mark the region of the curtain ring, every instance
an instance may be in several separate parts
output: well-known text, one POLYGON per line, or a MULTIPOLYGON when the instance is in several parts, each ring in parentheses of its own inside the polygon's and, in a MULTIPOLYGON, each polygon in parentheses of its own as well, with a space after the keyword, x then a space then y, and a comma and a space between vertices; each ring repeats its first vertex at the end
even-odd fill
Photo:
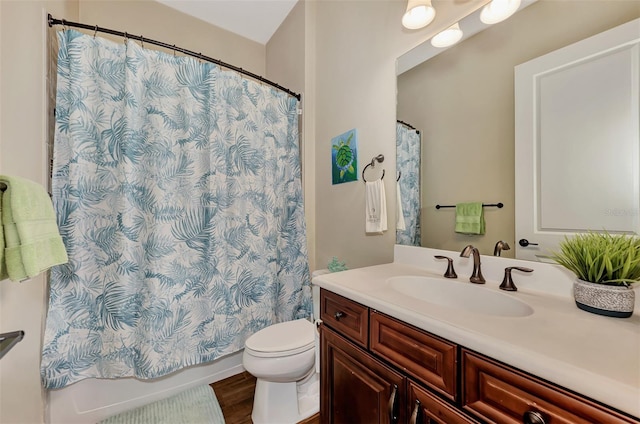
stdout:
POLYGON ((67 24, 65 19, 62 19, 63 31, 64 33, 67 29, 67 24))
POLYGON ((124 34, 124 43, 126 44, 128 40, 128 34, 126 31, 124 34))
POLYGON ((176 55, 176 46, 174 43, 173 48, 173 54, 175 58, 176 55))
POLYGON ((96 36, 96 35, 98 31, 98 25, 95 25, 95 27, 93 37, 95 40, 96 36))
POLYGON ((144 38, 141 34, 141 47, 144 48, 144 38))

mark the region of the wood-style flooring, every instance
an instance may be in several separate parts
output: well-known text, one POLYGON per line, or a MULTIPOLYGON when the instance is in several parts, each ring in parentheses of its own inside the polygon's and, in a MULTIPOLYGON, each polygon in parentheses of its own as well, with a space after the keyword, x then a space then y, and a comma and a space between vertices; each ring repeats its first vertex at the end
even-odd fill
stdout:
MULTIPOLYGON (((220 405, 227 424, 252 424, 251 417, 256 378, 247 372, 242 373, 217 382, 210 385, 213 389, 220 405)), ((320 424, 319 413, 300 423, 301 424, 320 424)))

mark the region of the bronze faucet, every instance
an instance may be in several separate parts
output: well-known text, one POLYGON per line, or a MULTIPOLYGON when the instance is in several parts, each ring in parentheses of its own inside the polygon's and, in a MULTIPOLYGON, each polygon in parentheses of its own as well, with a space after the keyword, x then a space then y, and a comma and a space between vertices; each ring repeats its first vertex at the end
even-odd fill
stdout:
POLYGON ((468 258, 472 252, 473 256, 474 263, 473 272, 469 280, 470 282, 478 284, 484 284, 485 280, 481 272, 481 266, 480 255, 478 249, 471 245, 467 245, 462 251, 460 255, 462 257, 468 258))
POLYGON ((508 243, 504 241, 500 240, 495 244, 493 256, 501 256, 501 251, 506 250, 510 250, 510 247, 508 243))

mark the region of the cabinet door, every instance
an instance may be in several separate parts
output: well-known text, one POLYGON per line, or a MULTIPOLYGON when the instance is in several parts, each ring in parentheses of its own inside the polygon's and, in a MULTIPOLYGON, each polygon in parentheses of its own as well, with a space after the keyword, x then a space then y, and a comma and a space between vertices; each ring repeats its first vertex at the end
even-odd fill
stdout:
POLYGON ((411 407, 409 424, 472 424, 477 422, 461 413, 451 405, 424 389, 412 382, 409 382, 409 392, 408 396, 410 408, 411 407))
POLYGON ((368 353, 352 344, 326 326, 321 326, 321 422, 332 424, 355 424, 359 423, 374 424, 390 424, 406 422, 406 379, 402 376, 374 358, 368 353))

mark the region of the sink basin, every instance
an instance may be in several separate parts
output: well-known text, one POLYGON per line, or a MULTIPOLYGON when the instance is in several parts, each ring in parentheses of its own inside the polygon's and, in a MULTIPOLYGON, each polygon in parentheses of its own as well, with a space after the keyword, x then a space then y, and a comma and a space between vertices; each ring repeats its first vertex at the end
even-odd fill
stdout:
POLYGON ((509 317, 524 317, 532 314, 533 310, 530 306, 516 298, 483 285, 477 285, 473 283, 419 276, 401 276, 389 278, 387 282, 392 289, 404 295, 437 305, 479 314, 509 317))

